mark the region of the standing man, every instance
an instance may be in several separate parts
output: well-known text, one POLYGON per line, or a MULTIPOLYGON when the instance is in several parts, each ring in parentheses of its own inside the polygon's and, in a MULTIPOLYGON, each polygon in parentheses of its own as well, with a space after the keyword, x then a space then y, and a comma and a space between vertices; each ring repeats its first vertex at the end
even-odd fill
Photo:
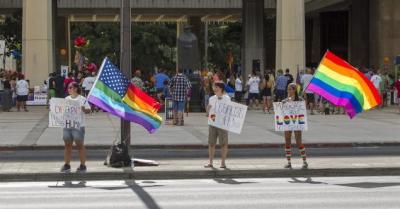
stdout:
POLYGON ((184 124, 183 116, 185 105, 185 103, 186 97, 191 88, 191 84, 190 82, 184 74, 183 76, 183 69, 179 68, 177 74, 171 79, 170 86, 171 96, 172 94, 173 106, 174 114, 173 118, 173 123, 174 125, 183 126, 184 124))
POLYGON ((65 98, 64 95, 64 80, 65 80, 63 76, 58 72, 54 78, 55 95, 56 98, 65 98))
POLYGON ((158 73, 154 76, 155 78, 155 86, 157 91, 157 95, 160 100, 161 100, 161 95, 163 94, 164 90, 164 82, 169 80, 169 77, 160 69, 158 73))
POLYGON ((379 93, 382 99, 381 85, 382 81, 381 75, 380 77, 379 72, 378 70, 378 73, 374 72, 373 73, 372 78, 371 76, 371 81, 376 89, 379 93))
POLYGON ((132 83, 136 86, 142 90, 146 89, 145 88, 144 83, 141 78, 141 72, 140 70, 136 70, 134 76, 131 80, 132 83))
POLYGON ((288 84, 288 77, 284 75, 283 76, 283 71, 280 69, 277 71, 278 75, 276 82, 275 91, 276 89, 275 95, 275 99, 278 103, 286 98, 286 91, 288 84))
POLYGON ((302 88, 304 91, 304 95, 306 99, 306 105, 308 106, 311 115, 314 115, 314 104, 315 100, 314 93, 306 89, 313 77, 311 69, 307 69, 305 74, 303 76, 302 74, 301 80, 302 88))
POLYGON ((25 76, 21 74, 19 75, 19 79, 16 84, 17 105, 17 111, 19 112, 22 106, 25 112, 28 112, 28 110, 26 106, 26 102, 28 99, 29 89, 29 85, 28 81, 25 80, 25 76))
POLYGON ((289 84, 294 82, 294 78, 293 77, 290 73, 290 70, 288 69, 286 69, 285 74, 285 76, 288 78, 287 87, 289 84))

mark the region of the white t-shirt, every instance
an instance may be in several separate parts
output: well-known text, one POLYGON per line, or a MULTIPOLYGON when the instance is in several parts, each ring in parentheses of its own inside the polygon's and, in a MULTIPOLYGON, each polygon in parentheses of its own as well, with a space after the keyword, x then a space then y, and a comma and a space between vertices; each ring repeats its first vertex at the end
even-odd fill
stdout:
MULTIPOLYGON (((70 100, 77 101, 81 104, 80 105, 84 107, 85 109, 90 110, 91 108, 88 101, 87 100, 84 96, 79 95, 75 98, 70 97, 72 96, 68 96, 64 99, 70 100)), ((82 110, 81 112, 81 127, 84 127, 85 125, 85 114, 82 110)))
POLYGON ((249 91, 251 93, 259 93, 259 87, 260 79, 257 75, 256 77, 251 77, 249 80, 249 88, 250 86, 249 91))
MULTIPOLYGON (((313 77, 313 75, 309 74, 304 74, 301 78, 301 82, 303 86, 303 90, 304 89, 308 86, 313 77)), ((313 92, 306 90, 305 91, 305 93, 313 93, 313 92)))
POLYGON ((215 108, 218 102, 223 102, 221 101, 227 102, 231 101, 230 97, 227 95, 225 94, 220 98, 219 99, 217 95, 213 95, 213 96, 209 98, 209 103, 208 103, 211 107, 209 111, 209 115, 215 114, 215 108))
POLYGON ((380 83, 382 82, 382 78, 378 75, 374 75, 371 77, 371 81, 374 85, 377 90, 381 89, 380 88, 380 83))
POLYGON ((235 80, 235 91, 239 92, 243 91, 242 81, 238 78, 235 80))
POLYGON ((23 80, 19 80, 18 82, 17 80, 16 87, 16 94, 19 96, 25 96, 29 94, 29 85, 27 81, 23 80))
POLYGON ((85 90, 89 91, 93 87, 96 77, 89 76, 91 77, 86 77, 83 82, 82 85, 82 86, 84 89, 85 90))

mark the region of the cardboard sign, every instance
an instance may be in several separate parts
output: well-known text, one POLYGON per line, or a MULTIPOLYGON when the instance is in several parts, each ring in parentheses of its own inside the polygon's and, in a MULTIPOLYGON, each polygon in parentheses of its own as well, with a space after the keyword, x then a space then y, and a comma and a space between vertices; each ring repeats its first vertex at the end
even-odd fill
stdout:
POLYGON ((215 103, 215 113, 210 113, 209 117, 208 118, 208 124, 212 126, 226 130, 235 133, 240 134, 242 129, 246 114, 247 110, 247 106, 237 103, 229 101, 229 102, 222 101, 215 103))
POLYGON ((81 127, 82 117, 81 119, 82 109, 80 104, 78 101, 68 100, 60 98, 52 98, 50 101, 49 125, 49 127, 53 127, 72 128, 78 129, 81 127))
POLYGON ((294 102, 284 102, 286 103, 278 102, 273 102, 275 114, 275 131, 306 131, 308 128, 307 116, 306 107, 305 101, 298 101, 294 102))

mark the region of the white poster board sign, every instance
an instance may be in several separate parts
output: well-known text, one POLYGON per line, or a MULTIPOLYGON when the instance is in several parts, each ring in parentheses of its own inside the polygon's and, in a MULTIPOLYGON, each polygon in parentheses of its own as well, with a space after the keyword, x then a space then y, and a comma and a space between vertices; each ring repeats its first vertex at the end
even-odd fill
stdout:
POLYGON ((305 101, 298 101, 294 102, 284 102, 286 103, 278 102, 273 102, 275 114, 275 131, 306 131, 308 128, 307 116, 306 107, 305 101))
POLYGON ((222 102, 217 102, 215 108, 215 113, 211 113, 208 118, 208 124, 215 127, 235 133, 240 134, 242 129, 246 114, 247 110, 247 106, 238 103, 232 102, 231 101, 227 102, 221 101, 222 102))
POLYGON ((60 98, 52 98, 50 101, 49 125, 49 127, 53 127, 72 128, 79 129, 81 125, 82 120, 81 115, 82 108, 81 107, 79 101, 68 100, 60 98))
POLYGON ((46 105, 47 103, 47 93, 39 92, 35 92, 30 94, 29 93, 28 99, 26 103, 28 105, 46 105))
POLYGON ((61 76, 63 77, 67 77, 69 72, 69 69, 68 71, 69 67, 70 66, 67 66, 61 65, 61 76))

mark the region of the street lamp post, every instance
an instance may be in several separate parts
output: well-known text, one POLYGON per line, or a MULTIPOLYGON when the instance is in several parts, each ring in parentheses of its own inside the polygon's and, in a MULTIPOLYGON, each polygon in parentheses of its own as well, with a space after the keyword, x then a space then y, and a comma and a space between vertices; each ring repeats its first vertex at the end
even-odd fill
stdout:
MULTIPOLYGON (((130 0, 121 0, 120 19, 121 46, 120 59, 120 67, 122 72, 130 79, 131 77, 131 9, 130 0)), ((131 139, 131 130, 130 122, 125 120, 121 119, 121 142, 125 142, 129 150, 131 139)))

